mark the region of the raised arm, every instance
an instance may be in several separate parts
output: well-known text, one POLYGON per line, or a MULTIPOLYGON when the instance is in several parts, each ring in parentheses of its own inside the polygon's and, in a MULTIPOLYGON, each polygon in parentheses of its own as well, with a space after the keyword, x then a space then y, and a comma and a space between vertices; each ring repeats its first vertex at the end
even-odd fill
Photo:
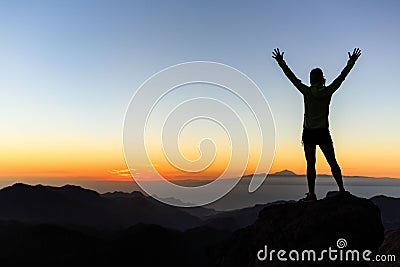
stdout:
POLYGON ((332 91, 335 92, 340 86, 345 79, 348 74, 353 67, 355 63, 361 54, 361 50, 358 48, 354 48, 352 55, 349 51, 348 54, 349 58, 347 64, 344 68, 340 74, 327 88, 327 89, 332 91))
POLYGON ((290 69, 287 65, 283 58, 284 52, 281 53, 278 47, 277 49, 274 49, 272 57, 277 61, 279 66, 281 67, 283 71, 286 76, 301 93, 304 94, 304 92, 307 88, 307 86, 302 83, 300 79, 298 79, 295 75, 290 69))

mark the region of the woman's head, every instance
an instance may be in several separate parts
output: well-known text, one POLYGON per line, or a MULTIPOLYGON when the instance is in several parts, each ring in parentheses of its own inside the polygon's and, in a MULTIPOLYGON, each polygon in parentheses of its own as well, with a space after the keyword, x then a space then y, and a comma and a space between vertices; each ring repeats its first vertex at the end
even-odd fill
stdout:
POLYGON ((325 80, 326 82, 324 75, 323 76, 323 71, 319 68, 314 68, 316 69, 312 69, 310 73, 310 84, 313 85, 325 85, 325 80))

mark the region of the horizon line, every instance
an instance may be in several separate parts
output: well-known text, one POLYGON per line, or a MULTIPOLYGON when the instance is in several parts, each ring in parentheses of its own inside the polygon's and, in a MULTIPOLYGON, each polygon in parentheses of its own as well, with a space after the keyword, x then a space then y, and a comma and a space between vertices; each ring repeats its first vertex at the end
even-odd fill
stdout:
MULTIPOLYGON (((135 182, 135 180, 139 180, 132 177, 128 179, 97 179, 92 177, 78 176, 66 176, 64 177, 25 177, 18 179, 14 179, 10 177, 0 177, 0 183, 5 182, 14 182, 14 184, 18 183, 33 182, 41 183, 44 180, 58 182, 68 182, 65 180, 70 180, 70 182, 135 182), (79 177, 81 179, 75 179, 79 177)), ((302 177, 307 175, 305 174, 297 174, 287 169, 286 169, 272 173, 255 173, 246 175, 242 175, 241 178, 248 178, 252 176, 258 176, 262 175, 273 176, 289 177, 292 176, 297 177, 295 176, 302 177), (294 174, 279 174, 285 171, 293 173, 294 174)), ((400 177, 393 177, 385 176, 379 177, 375 176, 355 175, 343 175, 343 177, 363 178, 378 179, 400 179, 400 177)), ((187 181, 211 181, 215 179, 209 178, 210 179, 204 178, 193 179, 189 178, 184 179, 169 179, 172 181, 180 181, 178 182, 187 181)), ((232 177, 220 177, 216 179, 234 179, 238 176, 234 176, 232 177)), ((317 174, 317 176, 332 176, 332 174, 322 173, 321 174, 317 174)), ((143 179, 149 182, 158 181, 161 179, 143 179)))

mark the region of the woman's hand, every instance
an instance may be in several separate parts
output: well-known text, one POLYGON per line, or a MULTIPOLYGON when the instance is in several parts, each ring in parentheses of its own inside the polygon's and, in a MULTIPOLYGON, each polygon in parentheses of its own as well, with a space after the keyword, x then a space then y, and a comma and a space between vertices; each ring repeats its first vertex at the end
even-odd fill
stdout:
POLYGON ((283 58, 284 52, 281 53, 279 49, 280 48, 276 48, 272 53, 273 54, 272 57, 278 62, 285 60, 283 58))
MULTIPOLYGON (((355 62, 356 62, 359 57, 361 54, 361 50, 358 48, 354 48, 352 55, 349 51, 348 53, 349 59, 355 62)), ((278 51, 279 53, 279 50, 278 51)))

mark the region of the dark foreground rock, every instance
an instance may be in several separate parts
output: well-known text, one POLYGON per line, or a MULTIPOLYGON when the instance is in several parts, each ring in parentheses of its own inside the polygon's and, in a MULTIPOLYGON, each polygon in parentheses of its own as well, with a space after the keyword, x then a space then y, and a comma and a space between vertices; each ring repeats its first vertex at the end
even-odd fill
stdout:
MULTIPOLYGON (((217 266, 355 266, 369 266, 366 262, 330 260, 327 251, 321 261, 317 261, 321 256, 322 250, 329 250, 329 246, 334 250, 339 250, 334 254, 339 257, 340 250, 344 253, 343 259, 345 259, 347 250, 358 249, 361 260, 363 251, 368 250, 372 251, 370 258, 376 253, 384 238, 384 229, 381 221, 380 210, 369 200, 348 194, 326 198, 313 203, 289 203, 278 205, 268 206, 261 211, 258 219, 253 225, 237 231, 219 248, 217 266), (315 250, 316 261, 301 261, 303 250, 315 250), (280 258, 287 258, 286 262, 278 260, 276 252, 284 249, 286 253, 280 258), (289 255, 293 258, 297 257, 295 252, 290 254, 293 249, 299 251, 299 261, 291 261, 289 255), (267 255, 264 261, 258 260, 257 253, 262 250, 259 254, 261 259, 267 255), (275 250, 271 262, 270 254, 271 250, 275 250), (336 243, 341 239, 341 244, 336 243), (338 245, 343 248, 338 249, 338 245)), ((313 253, 304 253, 304 259, 313 258, 313 253)), ((350 260, 352 255, 348 254, 350 260)))
POLYGON ((93 266, 100 267, 155 266, 194 267, 213 266, 215 257, 214 252, 211 248, 229 236, 230 232, 203 227, 182 231, 167 228, 157 225, 144 224, 140 223, 123 230, 102 231, 92 228, 88 228, 42 224, 24 224, 16 222, 0 222, 0 267, 23 267, 30 266, 53 267, 84 267, 93 266))
POLYGON ((398 230, 394 230, 386 231, 385 233, 385 237, 384 241, 380 247, 378 251, 378 253, 380 256, 380 260, 379 262, 375 262, 370 266, 373 267, 391 267, 396 266, 396 267, 400 266, 400 229, 398 230))

